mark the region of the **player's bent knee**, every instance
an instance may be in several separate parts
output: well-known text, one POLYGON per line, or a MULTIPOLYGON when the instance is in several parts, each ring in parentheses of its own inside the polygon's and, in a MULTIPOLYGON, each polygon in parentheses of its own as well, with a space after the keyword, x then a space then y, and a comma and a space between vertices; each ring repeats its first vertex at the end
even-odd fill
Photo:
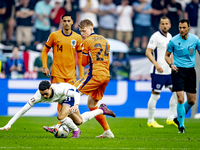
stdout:
POLYGON ((67 115, 63 115, 58 113, 57 115, 57 119, 59 120, 63 120, 66 116, 67 118, 67 115))
POLYGON ((80 122, 74 122, 75 124, 79 126, 80 125, 82 124, 82 121, 78 121, 80 122))

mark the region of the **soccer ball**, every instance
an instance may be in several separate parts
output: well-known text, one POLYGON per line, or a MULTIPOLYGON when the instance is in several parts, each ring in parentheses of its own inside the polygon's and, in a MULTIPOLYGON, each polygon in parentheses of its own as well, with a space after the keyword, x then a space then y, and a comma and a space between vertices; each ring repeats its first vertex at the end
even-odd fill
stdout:
POLYGON ((69 134, 69 132, 70 132, 68 127, 64 124, 62 124, 58 126, 57 130, 54 135, 55 135, 56 138, 67 138, 69 134))

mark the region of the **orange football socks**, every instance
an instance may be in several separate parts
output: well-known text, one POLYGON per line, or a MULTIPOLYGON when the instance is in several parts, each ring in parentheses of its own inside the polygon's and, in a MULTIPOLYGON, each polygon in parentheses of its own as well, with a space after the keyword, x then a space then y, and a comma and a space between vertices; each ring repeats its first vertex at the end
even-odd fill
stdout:
MULTIPOLYGON (((57 106, 57 110, 59 113, 59 111, 62 106, 59 102, 57 106)), ((62 124, 59 120, 58 124, 62 124)))
MULTIPOLYGON (((102 115, 97 115, 95 118, 100 124, 103 128, 104 130, 105 131, 110 129, 106 119, 105 115, 101 114, 102 115)), ((90 108, 89 107, 90 111, 91 111, 99 108, 98 107, 98 106, 90 108)))

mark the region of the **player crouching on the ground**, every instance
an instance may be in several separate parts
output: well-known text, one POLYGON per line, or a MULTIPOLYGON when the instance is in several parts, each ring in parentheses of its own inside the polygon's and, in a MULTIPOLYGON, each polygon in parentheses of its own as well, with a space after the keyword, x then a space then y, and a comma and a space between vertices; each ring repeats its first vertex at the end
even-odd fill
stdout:
POLYGON ((109 115, 113 117, 117 117, 116 116, 112 111, 107 108, 105 104, 101 104, 99 108, 99 109, 92 111, 86 112, 82 114, 80 114, 78 106, 79 106, 80 98, 80 94, 78 90, 72 85, 67 83, 52 84, 51 85, 49 81, 41 81, 39 85, 39 88, 34 95, 26 104, 23 108, 14 115, 11 119, 4 127, 0 128, 0 130, 4 130, 8 131, 13 123, 24 114, 32 107, 37 103, 43 102, 50 103, 55 102, 59 102, 63 105, 62 106, 57 115, 58 120, 63 124, 64 124, 70 128, 73 132, 72 133, 72 138, 77 138, 80 136, 81 132, 79 128, 75 125, 80 125, 96 116, 100 114, 109 115))

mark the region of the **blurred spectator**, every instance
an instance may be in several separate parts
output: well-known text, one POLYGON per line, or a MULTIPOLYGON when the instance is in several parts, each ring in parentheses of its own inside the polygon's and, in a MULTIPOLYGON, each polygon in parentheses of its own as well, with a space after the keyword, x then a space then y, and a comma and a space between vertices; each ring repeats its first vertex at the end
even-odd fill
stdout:
POLYGON ((165 3, 165 10, 164 8, 165 13, 170 20, 171 22, 171 29, 170 27, 169 34, 170 32, 172 36, 174 36, 179 33, 178 27, 180 16, 182 15, 182 11, 181 4, 176 2, 176 0, 170 0, 170 1, 165 3))
POLYGON ((99 34, 105 37, 105 38, 109 38, 113 39, 114 38, 114 34, 116 19, 115 13, 116 11, 116 5, 111 1, 113 0, 103 0, 103 3, 99 5, 99 13, 98 11, 99 19, 99 34))
POLYGON ((4 54, 0 54, 0 78, 6 78, 5 71, 5 67, 4 69, 6 58, 4 54))
POLYGON ((4 29, 6 32, 6 43, 7 45, 11 44, 10 42, 14 32, 15 22, 15 1, 13 0, 2 0, 0 1, 4 1, 6 5, 6 14, 5 12, 3 19, 4 17, 4 29))
POLYGON ((1 43, 3 35, 4 27, 3 23, 4 21, 3 15, 6 13, 6 5, 4 1, 0 1, 0 43, 1 43))
POLYGON ((122 80, 129 80, 130 70, 130 65, 129 60, 125 53, 119 52, 121 53, 118 53, 116 58, 114 58, 112 64, 111 62, 110 69, 111 79, 122 80))
POLYGON ((36 30, 35 37, 35 41, 34 45, 36 45, 40 43, 41 43, 45 44, 47 40, 50 33, 51 24, 50 23, 50 18, 51 8, 50 3, 49 5, 50 0, 43 0, 38 2, 37 2, 35 6, 35 12, 36 16, 35 25, 36 30))
MULTIPOLYGON (((37 73, 37 78, 49 78, 51 77, 47 77, 46 75, 44 75, 42 71, 43 71, 42 60, 41 54, 40 56, 35 59, 34 66, 34 71, 38 72, 37 73)), ((49 69, 50 70, 51 70, 52 64, 52 57, 48 56, 47 62, 47 66, 49 69)))
POLYGON ((65 13, 65 10, 62 6, 62 0, 55 0, 55 5, 53 9, 52 8, 50 16, 51 22, 51 32, 57 31, 58 30, 62 15, 66 14, 65 13))
POLYGON ((29 4, 30 0, 20 0, 22 1, 22 5, 20 5, 17 7, 16 8, 16 16, 17 24, 16 33, 16 37, 17 45, 20 46, 24 43, 26 46, 30 46, 31 45, 32 33, 32 22, 31 24, 32 17, 34 13, 34 8, 30 3, 29 4))
POLYGON ((192 2, 186 5, 184 16, 184 18, 189 20, 190 22, 190 33, 197 35, 198 29, 197 25, 198 19, 198 14, 199 4, 199 0, 192 0, 192 2))
POLYGON ((159 25, 160 19, 164 14, 164 12, 165 0, 152 0, 152 10, 151 21, 151 25, 153 29, 153 33, 154 32, 159 30, 159 25))
POLYGON ((116 12, 118 16, 117 24, 116 28, 117 34, 116 36, 117 40, 124 42, 125 42, 128 47, 130 46, 130 43, 132 39, 133 26, 132 23, 132 18, 134 14, 134 13, 131 6, 129 5, 129 1, 127 0, 121 0, 121 5, 118 5, 116 9, 116 12))
POLYGON ((151 18, 152 8, 150 3, 146 0, 139 0, 135 2, 132 5, 135 12, 134 25, 134 39, 133 46, 136 51, 139 52, 146 49, 147 44, 150 31, 151 23, 151 18), (140 43, 141 41, 141 46, 142 50, 140 48, 140 43))
POLYGON ((80 21, 80 13, 79 4, 79 0, 65 0, 64 5, 64 6, 66 13, 70 14, 72 17, 74 22, 72 28, 74 31, 79 33, 78 26, 78 25, 80 21))
POLYGON ((14 47, 12 51, 13 55, 13 57, 7 59, 6 63, 5 64, 5 70, 7 78, 11 78, 14 79, 19 78, 23 78, 23 74, 25 73, 25 67, 23 59, 19 57, 19 49, 18 47, 14 47))
MULTIPOLYGON (((121 0, 113 0, 113 1, 116 5, 120 5, 121 4, 121 0)), ((129 5, 130 5, 137 0, 129 0, 129 5)))
POLYGON ((35 6, 38 1, 41 1, 39 0, 30 0, 30 6, 31 4, 34 8, 35 6))
POLYGON ((98 23, 97 16, 99 5, 99 4, 98 0, 80 0, 79 2, 79 6, 81 10, 81 13, 80 20, 87 19, 91 20, 93 22, 94 28, 94 32, 97 33, 98 33, 98 23))

